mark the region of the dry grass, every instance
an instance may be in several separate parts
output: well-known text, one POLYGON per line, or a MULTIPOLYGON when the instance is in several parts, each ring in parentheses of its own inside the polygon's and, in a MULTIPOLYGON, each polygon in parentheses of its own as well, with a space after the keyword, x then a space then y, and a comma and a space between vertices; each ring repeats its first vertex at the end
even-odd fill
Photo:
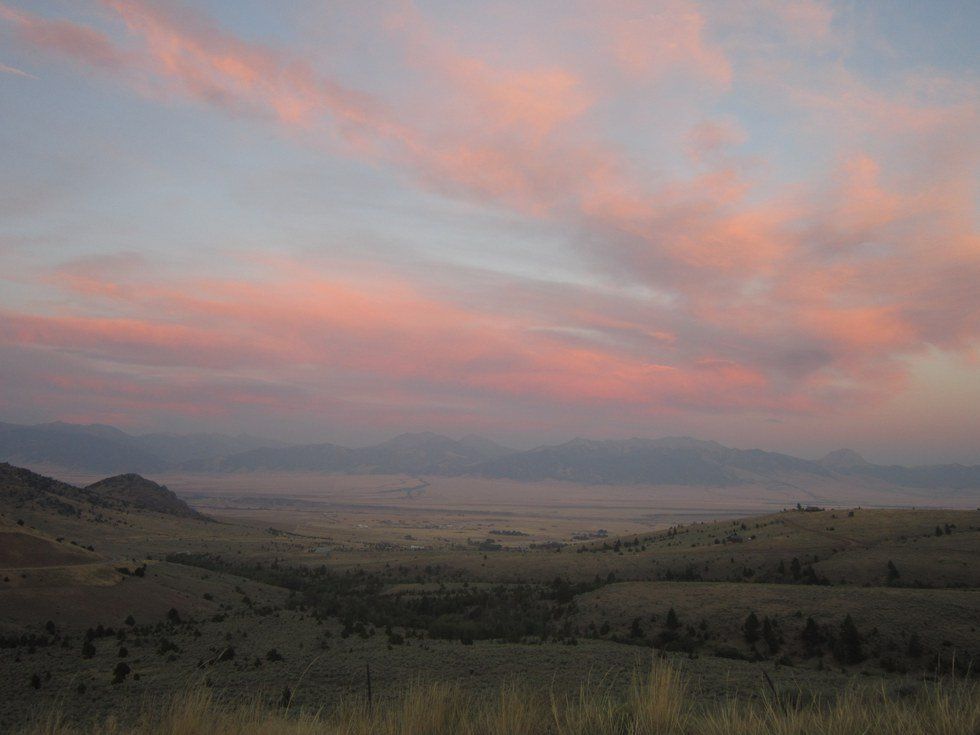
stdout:
POLYGON ((953 681, 923 685, 917 694, 895 698, 882 689, 852 687, 833 700, 815 701, 801 695, 797 701, 767 699, 748 701, 732 698, 719 702, 703 702, 674 667, 657 660, 648 674, 635 676, 627 693, 621 696, 601 682, 583 685, 575 694, 561 695, 514 682, 502 685, 494 696, 478 697, 451 683, 421 683, 408 687, 401 695, 369 708, 363 700, 349 699, 330 711, 301 711, 272 708, 257 702, 229 706, 217 703, 206 689, 191 691, 162 706, 148 705, 136 723, 122 723, 111 720, 81 726, 62 713, 44 713, 16 735, 83 735, 131 733, 137 735, 861 735, 901 733, 905 735, 975 735, 980 733, 980 692, 976 684, 953 681))

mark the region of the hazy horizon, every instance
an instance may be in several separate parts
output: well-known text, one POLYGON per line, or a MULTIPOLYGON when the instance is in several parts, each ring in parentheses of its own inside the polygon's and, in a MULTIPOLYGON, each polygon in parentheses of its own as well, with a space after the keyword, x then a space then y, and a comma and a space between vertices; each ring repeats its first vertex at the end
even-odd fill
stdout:
POLYGON ((456 436, 471 432, 520 447, 572 438, 686 435, 813 458, 843 446, 881 463, 980 463, 980 237, 977 226, 980 155, 980 70, 973 30, 980 24, 980 5, 950 1, 905 8, 882 2, 644 2, 451 4, 434 1, 351 4, 119 0, 0 0, 0 414, 19 422, 101 422, 133 431, 241 431, 275 438, 365 444, 418 428, 456 436))
POLYGON ((418 427, 370 436, 347 435, 346 439, 333 436, 326 438, 317 434, 297 434, 291 439, 280 436, 262 434, 240 427, 225 430, 197 428, 147 430, 97 422, 87 424, 56 419, 44 421, 13 421, 0 416, 0 423, 30 426, 40 426, 59 423, 81 426, 101 425, 119 429, 134 436, 152 435, 156 434, 182 436, 205 435, 246 436, 258 441, 298 446, 304 445, 327 444, 356 448, 374 446, 403 435, 432 434, 458 440, 471 436, 490 440, 506 448, 521 452, 541 447, 558 445, 580 439, 594 441, 657 440, 678 438, 717 443, 737 450, 758 450, 781 453, 809 460, 818 460, 835 451, 842 450, 854 451, 871 464, 896 465, 960 464, 965 465, 980 464, 980 461, 954 457, 940 461, 915 461, 904 455, 893 459, 885 455, 868 454, 852 446, 842 444, 819 450, 801 451, 738 441, 723 441, 714 437, 675 433, 615 435, 564 435, 557 433, 552 436, 511 441, 501 436, 473 431, 455 431, 444 432, 418 427))

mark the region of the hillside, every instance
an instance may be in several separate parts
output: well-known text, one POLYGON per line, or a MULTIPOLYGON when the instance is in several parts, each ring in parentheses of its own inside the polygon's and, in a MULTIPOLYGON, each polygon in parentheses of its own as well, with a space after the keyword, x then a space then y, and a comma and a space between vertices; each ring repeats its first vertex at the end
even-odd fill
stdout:
POLYGON ((41 511, 52 512, 64 515, 78 515, 82 506, 104 508, 114 505, 110 500, 84 488, 80 488, 8 463, 0 463, 0 507, 7 509, 33 508, 41 511))
POLYGON ((133 508, 158 512, 181 517, 196 518, 205 518, 201 514, 191 508, 182 500, 165 486, 155 483, 136 474, 130 473, 111 477, 89 485, 85 489, 101 497, 117 501, 133 508))
POLYGON ((110 509, 129 511, 149 511, 187 518, 204 519, 202 515, 192 509, 169 489, 135 474, 128 474, 111 477, 81 488, 5 463, 0 463, 0 507, 11 509, 31 508, 42 511, 50 511, 63 515, 78 516, 85 512, 102 511, 110 509))

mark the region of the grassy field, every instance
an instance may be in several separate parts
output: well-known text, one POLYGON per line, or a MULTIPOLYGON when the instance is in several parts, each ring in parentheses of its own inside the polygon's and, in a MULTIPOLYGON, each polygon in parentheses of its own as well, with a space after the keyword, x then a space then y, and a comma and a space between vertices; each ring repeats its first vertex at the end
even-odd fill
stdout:
POLYGON ((855 686, 827 699, 814 698, 807 692, 765 695, 751 702, 737 699, 705 700, 678 669, 658 661, 648 673, 633 674, 623 692, 601 681, 589 682, 575 691, 560 693, 542 688, 536 682, 508 681, 487 696, 467 690, 461 683, 413 683, 391 696, 377 701, 350 697, 329 710, 305 709, 292 703, 289 691, 283 691, 277 706, 256 699, 244 704, 217 703, 209 692, 198 690, 173 698, 168 705, 149 703, 133 724, 120 726, 114 718, 82 726, 52 710, 17 730, 18 735, 65 735, 127 732, 136 735, 191 735, 196 733, 275 735, 757 735, 761 733, 812 735, 969 735, 980 731, 980 695, 975 684, 943 682, 893 696, 874 686, 855 686))

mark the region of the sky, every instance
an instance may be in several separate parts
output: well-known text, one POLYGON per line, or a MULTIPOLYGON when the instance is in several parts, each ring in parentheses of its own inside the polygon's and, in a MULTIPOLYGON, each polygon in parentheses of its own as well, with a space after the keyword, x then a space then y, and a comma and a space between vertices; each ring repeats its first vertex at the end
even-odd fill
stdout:
POLYGON ((879 462, 980 462, 980 60, 978 3, 790 0, 663 0, 264 2, 257 0, 0 0, 0 420, 100 422, 135 431, 241 431, 295 441, 371 442, 403 431, 474 432, 521 447, 573 438, 685 435, 812 456, 846 445, 879 462))

